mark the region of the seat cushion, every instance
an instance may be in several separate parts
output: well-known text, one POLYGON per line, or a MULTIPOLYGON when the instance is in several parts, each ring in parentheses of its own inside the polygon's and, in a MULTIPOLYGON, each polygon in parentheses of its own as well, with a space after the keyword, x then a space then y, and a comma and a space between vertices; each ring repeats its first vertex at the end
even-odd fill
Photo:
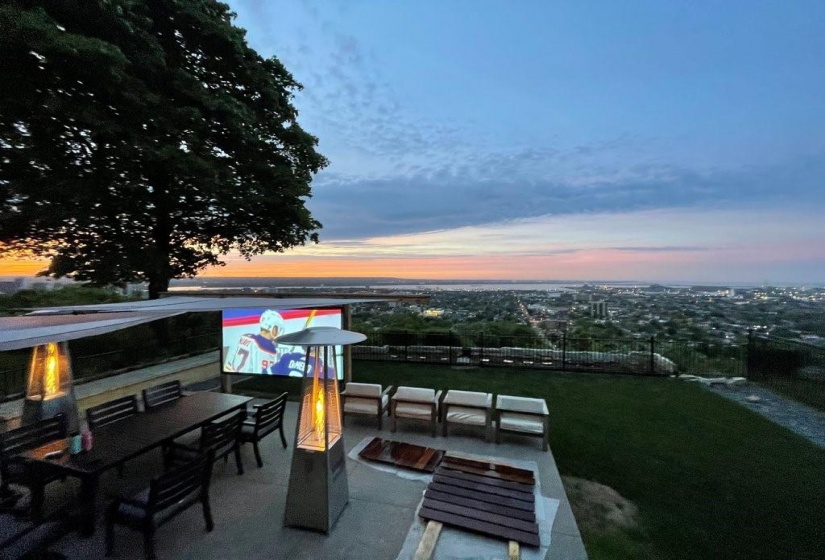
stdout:
MULTIPOLYGON (((116 516, 119 521, 126 524, 139 527, 143 522, 146 516, 146 507, 149 497, 149 488, 148 488, 130 497, 129 499, 137 503, 121 503, 118 508, 116 516)), ((182 510, 193 504, 198 499, 198 491, 195 490, 174 504, 155 514, 152 520, 154 526, 158 527, 182 510)))
POLYGON ((395 414, 397 417, 414 418, 426 419, 429 420, 432 416, 432 404, 403 403, 396 404, 395 414))
POLYGON ((352 397, 380 397, 382 393, 382 386, 378 384, 359 383, 351 382, 346 385, 345 392, 348 399, 352 397))
POLYGON ((492 405, 492 395, 488 393, 456 390, 449 390, 443 402, 458 405, 470 406, 491 407, 492 405))
POLYGON ((454 423, 474 425, 485 426, 487 417, 484 411, 477 408, 468 408, 460 406, 450 405, 447 410, 446 419, 449 422, 454 423))
POLYGON ((403 386, 398 388, 393 397, 395 399, 431 403, 435 400, 435 390, 430 388, 404 387, 403 386))
POLYGON ((0 558, 11 560, 16 560, 22 558, 32 558, 31 553, 42 550, 62 537, 71 529, 69 519, 52 520, 37 524, 17 519, 11 514, 1 514, 0 519, 0 558))
MULTIPOLYGON (((369 414, 375 415, 379 412, 377 408, 378 400, 371 398, 363 398, 347 396, 344 402, 344 412, 350 413, 369 414)), ((382 409, 387 405, 388 399, 388 395, 383 395, 381 398, 381 405, 382 409)))
POLYGON ((549 413, 545 399, 519 397, 503 395, 499 395, 496 404, 496 408, 500 410, 506 410, 516 412, 539 414, 549 415, 549 413))
POLYGON ((536 416, 528 415, 512 412, 500 412, 499 425, 501 429, 520 432, 536 434, 544 434, 544 422, 536 416))

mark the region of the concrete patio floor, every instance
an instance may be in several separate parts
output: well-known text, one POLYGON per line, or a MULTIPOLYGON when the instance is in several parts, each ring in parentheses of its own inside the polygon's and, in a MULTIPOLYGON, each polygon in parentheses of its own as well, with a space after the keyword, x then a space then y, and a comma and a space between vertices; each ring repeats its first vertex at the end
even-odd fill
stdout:
MULTIPOLYGON (((159 559, 201 560, 220 559, 355 559, 396 560, 412 525, 419 522, 415 513, 427 483, 423 481, 406 479, 355 460, 347 459, 350 500, 330 535, 283 527, 284 510, 298 404, 289 402, 284 425, 289 448, 283 449, 277 434, 270 435, 262 442, 263 468, 257 468, 251 446, 243 446, 245 474, 238 477, 233 461, 216 463, 211 486, 211 501, 215 523, 214 531, 207 534, 200 508, 196 505, 160 528, 156 535, 156 548, 159 559)), ((480 430, 451 428, 449 438, 432 438, 424 424, 399 421, 398 432, 391 434, 388 419, 380 433, 371 418, 348 416, 344 435, 347 453, 366 437, 376 436, 468 454, 536 463, 541 494, 561 501, 551 531, 551 544, 545 559, 586 559, 586 553, 566 496, 552 453, 542 452, 537 438, 503 435, 500 445, 484 442, 480 430)), ((115 472, 107 473, 101 481, 101 495, 125 487, 141 487, 153 476, 161 472, 160 452, 156 452, 127 463, 124 478, 119 480, 115 472)), ((105 550, 103 524, 100 518, 95 536, 86 539, 73 533, 50 548, 72 559, 102 558, 105 550)), ((143 559, 142 534, 119 526, 116 530, 114 559, 143 559)), ((72 484, 53 483, 48 490, 53 502, 71 496, 72 484)), ((507 557, 507 543, 502 540, 501 558, 507 557)), ((471 550, 466 550, 467 558, 477 558, 471 550)))

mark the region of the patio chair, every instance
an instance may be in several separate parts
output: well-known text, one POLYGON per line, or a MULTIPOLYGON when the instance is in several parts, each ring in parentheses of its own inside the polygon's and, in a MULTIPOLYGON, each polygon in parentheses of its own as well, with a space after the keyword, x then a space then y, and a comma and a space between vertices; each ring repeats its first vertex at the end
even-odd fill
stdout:
POLYGON ((285 392, 275 399, 260 405, 253 405, 255 409, 252 419, 244 421, 241 426, 240 439, 241 444, 249 442, 253 444, 254 451, 259 469, 264 467, 258 444, 261 439, 278 429, 283 448, 288 447, 283 430, 283 417, 287 401, 288 393, 285 392))
POLYGON ((193 444, 182 444, 173 441, 166 445, 164 461, 167 468, 174 465, 191 461, 197 456, 212 451, 215 460, 222 458, 227 459, 230 453, 234 453, 238 474, 242 476, 244 472, 240 450, 242 424, 246 416, 246 410, 241 410, 233 414, 225 417, 221 420, 209 423, 203 426, 199 440, 193 444))
POLYGON ((211 532, 214 527, 209 500, 209 487, 214 456, 211 450, 205 454, 197 455, 190 461, 180 465, 151 480, 149 487, 137 493, 123 494, 117 497, 107 509, 105 517, 106 535, 106 555, 110 556, 114 550, 114 525, 121 524, 142 531, 144 536, 144 554, 147 559, 152 560, 156 558, 154 547, 154 537, 156 529, 197 503, 201 503, 207 531, 211 532))
MULTIPOLYGON (((134 394, 107 402, 96 406, 88 408, 86 412, 88 428, 93 432, 97 429, 124 419, 139 413, 138 399, 134 394)), ((118 467, 118 472, 119 476, 123 477, 123 462, 118 467)))
POLYGON ((400 386, 391 398, 392 433, 396 431, 398 418, 404 418, 429 421, 431 425, 433 437, 437 437, 438 404, 442 391, 437 392, 433 389, 400 386))
MULTIPOLYGON (((30 476, 25 463, 18 455, 56 440, 67 438, 67 425, 65 415, 59 414, 52 418, 29 424, 10 430, 0 434, 0 499, 6 507, 12 507, 22 495, 11 489, 10 484, 16 484, 31 488, 33 481, 30 476)), ((57 480, 58 476, 39 480, 44 484, 57 480)))
POLYGON ((359 383, 351 382, 346 385, 346 389, 340 393, 343 399, 343 415, 350 414, 355 414, 370 415, 377 418, 377 428, 382 431, 383 418, 387 413, 389 409, 389 395, 394 387, 390 386, 383 390, 380 384, 359 383))
POLYGON ((455 390, 449 390, 443 400, 441 404, 442 436, 447 437, 449 423, 484 427, 485 441, 490 441, 492 422, 492 412, 493 396, 489 393, 455 390))
POLYGON ((542 437, 543 451, 547 451, 549 446, 549 413, 545 399, 543 399, 498 395, 495 408, 496 424, 496 444, 500 443, 500 432, 507 432, 542 437))
POLYGON ((86 413, 88 426, 91 431, 124 419, 139 413, 138 399, 134 394, 107 402, 87 409, 86 413))
POLYGON ((144 405, 146 410, 177 400, 183 396, 181 382, 178 380, 168 382, 142 390, 142 393, 144 405))

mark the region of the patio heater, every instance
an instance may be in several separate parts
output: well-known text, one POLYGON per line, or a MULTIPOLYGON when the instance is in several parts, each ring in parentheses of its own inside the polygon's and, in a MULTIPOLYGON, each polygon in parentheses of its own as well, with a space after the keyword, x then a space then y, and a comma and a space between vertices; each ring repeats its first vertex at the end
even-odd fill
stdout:
POLYGON ((348 488, 342 427, 342 418, 336 370, 336 352, 335 347, 360 342, 366 339, 365 335, 332 327, 314 327, 275 338, 277 343, 306 347, 306 353, 296 434, 286 502, 285 525, 315 530, 328 533, 334 525, 348 501, 348 488))
POLYGON ((68 433, 75 433, 79 431, 78 409, 73 384, 71 362, 67 342, 50 342, 33 348, 29 369, 26 392, 21 419, 23 425, 51 418, 61 413, 65 415, 68 433))

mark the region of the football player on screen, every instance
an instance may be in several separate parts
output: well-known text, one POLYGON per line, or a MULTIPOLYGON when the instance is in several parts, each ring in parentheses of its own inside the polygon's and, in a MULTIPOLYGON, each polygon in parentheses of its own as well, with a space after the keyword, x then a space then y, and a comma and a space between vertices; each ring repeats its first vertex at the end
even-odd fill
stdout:
POLYGON ((248 333, 241 336, 235 344, 230 347, 224 365, 224 372, 269 374, 271 367, 280 361, 279 348, 274 339, 279 335, 285 333, 285 322, 279 313, 273 310, 266 310, 261 315, 259 321, 259 334, 248 333))

